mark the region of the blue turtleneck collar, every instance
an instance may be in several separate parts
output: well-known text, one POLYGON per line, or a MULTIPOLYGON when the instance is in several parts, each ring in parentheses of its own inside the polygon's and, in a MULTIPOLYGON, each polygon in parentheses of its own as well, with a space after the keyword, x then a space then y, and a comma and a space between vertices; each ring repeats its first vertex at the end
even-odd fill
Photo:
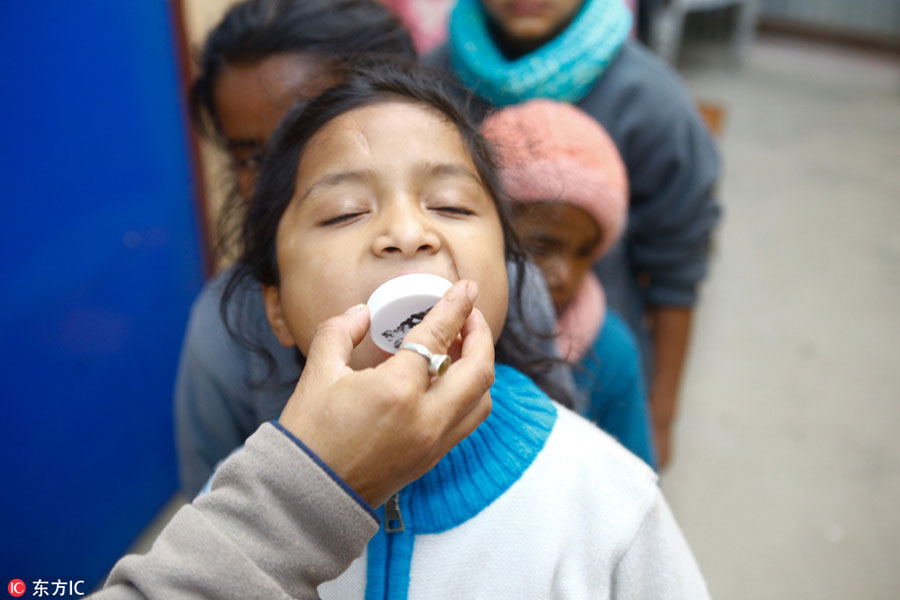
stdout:
POLYGON ((498 364, 495 368, 495 381, 491 388, 492 413, 477 429, 453 449, 432 470, 399 492, 399 508, 404 530, 389 533, 384 530, 388 524, 383 507, 378 510, 383 525, 367 546, 366 600, 405 599, 408 591, 411 561, 416 535, 440 533, 459 525, 475 516, 509 489, 532 463, 544 445, 556 421, 556 408, 545 393, 527 377, 512 367, 498 364))
POLYGON ((458 525, 473 517, 507 490, 526 470, 543 446, 556 420, 556 409, 546 394, 527 377, 512 367, 498 364, 495 368, 495 381, 491 388, 492 412, 478 428, 445 456, 433 469, 401 491, 399 497, 401 514, 406 530, 416 534, 441 532, 458 525))

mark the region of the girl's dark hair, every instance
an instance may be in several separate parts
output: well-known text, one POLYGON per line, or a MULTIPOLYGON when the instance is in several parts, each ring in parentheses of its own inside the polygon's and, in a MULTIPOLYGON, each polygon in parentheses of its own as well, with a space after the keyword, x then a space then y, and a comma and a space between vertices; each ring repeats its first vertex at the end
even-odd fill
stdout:
POLYGON ((415 57, 415 50, 409 33, 392 13, 377 0, 245 0, 231 7, 221 21, 209 34, 199 56, 199 73, 190 90, 190 114, 197 127, 211 135, 219 132, 213 95, 216 80, 225 65, 258 61, 278 53, 299 53, 319 55, 337 65, 361 55, 372 54, 398 55, 411 58, 415 57))
MULTIPOLYGON (((261 354, 269 366, 271 375, 275 365, 274 360, 258 341, 249 338, 242 330, 251 331, 232 320, 243 311, 227 310, 233 296, 251 280, 267 286, 280 284, 276 253, 276 234, 279 223, 294 195, 297 172, 301 155, 308 142, 323 126, 340 115, 365 106, 390 101, 404 101, 424 106, 438 113, 458 130, 472 158, 484 186, 495 202, 503 232, 506 263, 517 272, 512 298, 519 315, 525 315, 523 298, 526 264, 526 257, 510 224, 509 209, 500 185, 496 166, 489 147, 459 101, 460 89, 450 89, 451 83, 439 73, 408 61, 381 59, 360 64, 344 81, 318 97, 295 106, 285 117, 272 137, 269 150, 258 179, 255 193, 244 213, 239 258, 227 283, 221 301, 221 314, 227 329, 239 342, 261 354)), ((512 328, 509 318, 496 346, 496 359, 529 375, 548 395, 568 406, 574 405, 568 391, 557 386, 549 372, 561 361, 538 353, 531 335, 541 335, 530 330, 525 322, 512 328)), ((304 359, 298 352, 301 368, 304 359)))

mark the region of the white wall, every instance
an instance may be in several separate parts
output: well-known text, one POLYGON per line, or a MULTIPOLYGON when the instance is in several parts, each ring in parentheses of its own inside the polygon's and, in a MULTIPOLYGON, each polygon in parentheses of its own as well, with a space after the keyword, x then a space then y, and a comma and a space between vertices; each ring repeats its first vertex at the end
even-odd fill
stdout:
POLYGON ((900 38, 900 0, 760 0, 761 16, 776 18, 780 20, 856 33, 870 33, 876 35, 900 38))

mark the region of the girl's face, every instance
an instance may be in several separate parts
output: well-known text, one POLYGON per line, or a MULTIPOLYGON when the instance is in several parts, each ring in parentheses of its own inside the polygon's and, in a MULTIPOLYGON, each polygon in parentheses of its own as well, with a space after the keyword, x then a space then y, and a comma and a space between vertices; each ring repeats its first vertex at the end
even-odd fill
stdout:
POLYGON ((593 264, 595 251, 602 240, 602 231, 592 215, 578 206, 568 203, 552 203, 548 202, 518 206, 513 217, 513 223, 526 251, 541 269, 547 282, 556 311, 559 315, 576 294, 585 275, 593 264))
MULTIPOLYGON (((399 275, 420 272, 437 274, 453 282, 463 278, 473 280, 480 286, 477 304, 498 339, 506 316, 508 288, 502 229, 494 201, 482 184, 473 161, 456 127, 428 107, 401 101, 387 101, 349 111, 327 123, 308 142, 299 161, 295 193, 278 226, 276 248, 280 286, 264 286, 264 297, 270 324, 283 345, 296 345, 306 355, 317 324, 365 300, 382 282, 399 275)), ((368 335, 353 353, 350 365, 356 369, 374 366, 390 356, 375 347, 368 335)))
POLYGON ((544 40, 558 33, 578 11, 584 0, 481 0, 485 11, 492 17, 507 36, 518 41, 531 41, 544 40))
POLYGON ((316 96, 336 82, 337 77, 330 65, 320 58, 292 53, 274 54, 257 62, 226 65, 216 80, 213 95, 216 114, 235 173, 239 192, 245 199, 250 197, 268 139, 290 107, 299 100, 316 96))

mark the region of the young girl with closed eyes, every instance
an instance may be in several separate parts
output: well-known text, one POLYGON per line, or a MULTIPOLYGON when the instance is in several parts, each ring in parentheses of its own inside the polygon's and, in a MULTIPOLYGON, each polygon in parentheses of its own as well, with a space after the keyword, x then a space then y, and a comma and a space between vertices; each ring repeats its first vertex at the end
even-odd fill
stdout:
MULTIPOLYGON (((228 196, 218 234, 229 259, 245 200, 249 200, 273 131, 294 102, 314 97, 340 80, 344 65, 362 56, 387 55, 414 59, 412 42, 400 23, 379 0, 244 0, 232 6, 208 36, 201 53, 199 74, 191 89, 191 108, 196 123, 231 156, 232 169, 227 178, 234 183, 235 193, 228 196)), ((282 347, 271 331, 256 286, 232 290, 229 306, 220 303, 230 269, 208 282, 192 308, 182 350, 175 389, 175 424, 182 492, 191 499, 209 479, 217 464, 243 443, 263 423, 280 415, 303 366, 297 364, 295 347, 282 347), (246 337, 256 351, 236 342, 228 333, 219 314, 223 312, 244 321, 246 337)), ((556 320, 545 288, 532 293, 527 314, 520 314, 511 306, 508 322, 528 325, 537 332, 551 333, 556 320)), ((571 374, 565 363, 547 363, 547 374, 559 388, 575 389, 571 374)), ((538 268, 529 263, 527 271, 510 271, 514 280, 521 272, 525 286, 543 286, 538 268)), ((554 341, 547 336, 531 335, 520 326, 530 345, 552 354, 554 341)))
MULTIPOLYGON (((359 73, 288 114, 275 135, 244 224, 242 253, 231 282, 233 287, 250 277, 260 285, 268 319, 278 340, 308 356, 323 323, 364 302, 381 283, 405 273, 428 273, 466 284, 476 298, 473 309, 458 335, 444 335, 432 352, 450 354, 454 361, 445 375, 428 377, 425 360, 408 351, 392 356, 377 348, 366 334, 368 320, 348 344, 345 373, 363 372, 402 359, 411 377, 423 378, 431 393, 459 393, 483 377, 493 377, 491 415, 430 469, 391 498, 386 511, 378 506, 386 500, 361 488, 350 494, 380 527, 360 557, 336 578, 317 586, 322 598, 705 598, 708 594, 696 564, 657 485, 653 471, 599 429, 553 400, 540 386, 539 359, 505 325, 509 300, 522 303, 522 290, 509 290, 506 265, 524 258, 509 222, 492 159, 477 130, 431 75, 401 64, 383 64, 359 73)), ((329 455, 328 444, 313 422, 294 419, 291 428, 307 453, 329 455)), ((294 394, 303 394, 317 374, 305 371, 294 394)), ((334 473, 352 484, 356 479, 351 469, 334 473)), ((229 483, 214 476, 211 495, 229 483)), ((398 390, 410 383, 397 379, 398 390)))

